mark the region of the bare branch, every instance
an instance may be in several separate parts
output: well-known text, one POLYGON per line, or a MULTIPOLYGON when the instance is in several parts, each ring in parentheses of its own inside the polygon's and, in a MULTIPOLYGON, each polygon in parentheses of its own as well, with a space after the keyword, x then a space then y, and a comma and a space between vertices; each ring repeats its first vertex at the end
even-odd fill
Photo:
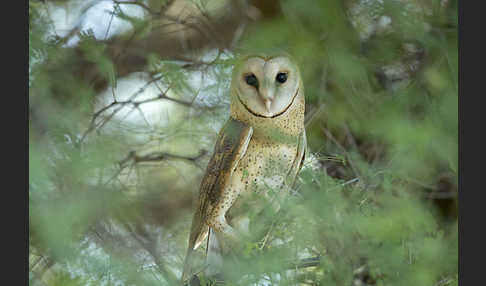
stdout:
POLYGON ((160 11, 155 11, 142 2, 134 1, 121 1, 113 0, 116 4, 120 5, 121 4, 131 5, 135 5, 140 7, 147 11, 149 14, 157 18, 167 19, 168 20, 174 22, 174 23, 183 25, 189 28, 193 29, 203 35, 204 35, 208 34, 198 26, 197 23, 192 23, 183 19, 172 16, 164 13, 168 8, 173 1, 172 2, 171 0, 169 5, 164 5, 160 11))
POLYGON ((202 149, 198 155, 194 156, 186 156, 174 154, 163 152, 155 152, 147 154, 142 156, 138 155, 135 151, 130 151, 128 155, 125 158, 118 162, 119 166, 123 167, 129 162, 133 162, 133 164, 144 162, 155 162, 162 161, 167 159, 171 159, 184 160, 194 163, 207 154, 207 150, 202 149))
POLYGON ((342 150, 346 158, 349 163, 352 170, 355 176, 358 177, 359 175, 359 173, 353 162, 349 153, 343 145, 338 142, 338 141, 332 134, 329 130, 323 127, 321 127, 321 129, 325 134, 327 138, 328 138, 342 150))
POLYGON ((298 269, 311 267, 315 267, 320 266, 320 256, 314 256, 316 257, 307 258, 298 260, 298 261, 288 263, 287 269, 298 269))
POLYGON ((88 129, 84 133, 77 144, 79 145, 83 142, 87 135, 97 128, 101 128, 107 122, 127 104, 143 92, 144 92, 147 87, 151 84, 161 79, 162 76, 156 76, 150 80, 126 101, 120 102, 115 100, 110 104, 102 108, 98 111, 94 113, 90 122, 88 129), (116 105, 121 105, 117 109, 110 114, 105 120, 98 124, 97 125, 96 120, 102 113, 116 105))
POLYGON ((150 13, 151 14, 159 14, 159 12, 152 11, 147 5, 142 2, 136 1, 121 1, 113 0, 114 3, 118 5, 122 4, 127 5, 133 5, 138 6, 144 9, 150 13))
MULTIPOLYGON (((106 40, 98 39, 92 39, 105 46, 105 56, 112 61, 117 77, 123 77, 131 73, 146 70, 148 60, 147 55, 155 54, 164 60, 187 60, 187 55, 198 55, 202 50, 217 48, 228 48, 241 21, 244 17, 244 10, 231 0, 228 6, 223 7, 224 11, 211 11, 211 14, 225 15, 210 23, 215 26, 211 29, 207 29, 202 15, 179 17, 169 14, 168 11, 173 1, 168 1, 166 5, 162 6, 160 11, 150 10, 155 16, 147 20, 155 23, 161 19, 169 23, 178 24, 195 32, 180 31, 175 33, 172 29, 151 29, 146 35, 134 30, 123 34, 113 36, 106 40), (219 31, 216 36, 210 31, 219 31)), ((43 72, 51 74, 58 73, 62 76, 67 75, 80 79, 93 88, 95 93, 105 90, 110 80, 100 71, 97 65, 84 56, 86 52, 81 45, 70 47, 61 46, 65 52, 74 55, 65 61, 53 61, 43 67, 43 72)), ((77 35, 80 31, 85 13, 82 14, 74 28, 65 36, 59 40, 61 44, 65 43, 73 36, 77 35)), ((128 5, 130 4, 144 6, 143 2, 133 1, 112 1, 116 5, 128 5)), ((99 0, 90 2, 85 11, 99 0)))

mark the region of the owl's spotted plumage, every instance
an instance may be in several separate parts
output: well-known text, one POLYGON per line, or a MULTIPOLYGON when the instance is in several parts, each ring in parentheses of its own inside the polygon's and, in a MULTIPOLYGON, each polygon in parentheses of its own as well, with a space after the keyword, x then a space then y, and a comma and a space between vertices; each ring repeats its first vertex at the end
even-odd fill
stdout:
POLYGON ((221 254, 226 239, 237 240, 239 232, 247 232, 248 214, 248 206, 256 213, 267 204, 254 204, 255 196, 272 202, 274 208, 279 208, 279 198, 284 196, 289 185, 292 185, 304 159, 306 144, 304 121, 305 103, 303 85, 298 68, 290 58, 284 55, 270 56, 255 55, 241 58, 233 70, 231 89, 231 111, 230 118, 219 134, 214 151, 201 184, 197 208, 194 215, 182 279, 186 280, 191 273, 191 254, 209 234, 209 244, 207 261, 210 265, 208 272, 217 272, 222 261, 221 254))

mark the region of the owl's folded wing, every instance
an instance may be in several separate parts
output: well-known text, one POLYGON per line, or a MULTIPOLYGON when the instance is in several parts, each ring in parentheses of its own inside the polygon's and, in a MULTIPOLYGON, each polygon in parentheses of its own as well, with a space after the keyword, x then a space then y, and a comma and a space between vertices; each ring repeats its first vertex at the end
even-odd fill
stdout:
POLYGON ((300 133, 299 138, 297 152, 296 156, 294 159, 292 166, 287 175, 287 184, 290 186, 294 186, 296 179, 297 176, 303 165, 305 158, 305 154, 307 149, 307 145, 305 129, 300 133))
POLYGON ((253 128, 243 122, 230 118, 221 130, 216 141, 213 154, 208 164, 205 174, 201 183, 197 207, 194 214, 191 229, 188 252, 186 258, 185 268, 188 267, 188 260, 191 254, 192 250, 196 249, 207 236, 209 228, 206 221, 209 212, 214 205, 216 205, 222 193, 238 163, 245 153, 253 132, 253 128))

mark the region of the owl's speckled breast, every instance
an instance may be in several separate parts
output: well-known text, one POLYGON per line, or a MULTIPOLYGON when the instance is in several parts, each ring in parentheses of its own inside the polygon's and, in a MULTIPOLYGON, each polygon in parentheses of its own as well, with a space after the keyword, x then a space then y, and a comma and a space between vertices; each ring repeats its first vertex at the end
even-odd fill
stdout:
POLYGON ((247 225, 242 227, 238 225, 243 220, 247 220, 250 209, 252 213, 259 213, 263 208, 268 207, 268 203, 271 202, 274 209, 278 209, 279 205, 275 202, 285 194, 284 182, 297 153, 298 142, 298 138, 295 138, 295 144, 272 144, 267 141, 256 138, 252 138, 244 157, 241 160, 233 174, 230 189, 241 189, 240 195, 236 200, 228 213, 228 217, 232 225, 242 231, 247 231, 247 225))
POLYGON ((233 174, 229 188, 230 197, 225 199, 234 199, 237 194, 237 190, 241 190, 239 196, 226 214, 229 223, 235 228, 243 232, 248 232, 248 224, 251 216, 260 213, 263 209, 268 207, 270 202, 273 209, 276 210, 280 207, 279 202, 289 190, 283 185, 297 155, 299 136, 304 129, 304 120, 305 104, 303 88, 300 88, 292 106, 283 114, 274 118, 264 118, 252 116, 237 100, 231 106, 231 117, 240 120, 253 127, 253 134, 246 152, 233 174))

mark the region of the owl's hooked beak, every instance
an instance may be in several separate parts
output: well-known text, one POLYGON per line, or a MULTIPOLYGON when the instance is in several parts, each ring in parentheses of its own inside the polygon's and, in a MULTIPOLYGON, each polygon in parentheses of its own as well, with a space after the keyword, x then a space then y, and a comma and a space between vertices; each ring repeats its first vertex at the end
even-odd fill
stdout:
POLYGON ((275 93, 275 91, 271 84, 265 81, 262 83, 262 87, 260 87, 259 92, 261 98, 265 106, 266 111, 270 114, 271 114, 271 105, 273 101, 275 93))
POLYGON ((272 100, 270 99, 265 99, 264 101, 267 112, 270 113, 271 103, 272 105, 272 100))

